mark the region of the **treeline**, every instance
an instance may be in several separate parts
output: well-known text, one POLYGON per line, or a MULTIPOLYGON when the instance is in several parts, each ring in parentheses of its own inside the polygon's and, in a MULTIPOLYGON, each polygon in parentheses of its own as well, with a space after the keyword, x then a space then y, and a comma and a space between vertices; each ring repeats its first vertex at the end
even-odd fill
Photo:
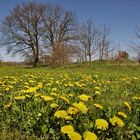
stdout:
POLYGON ((4 18, 0 27, 0 47, 6 47, 8 53, 12 54, 13 56, 17 54, 21 55, 21 57, 24 57, 26 62, 36 68, 38 62, 44 63, 53 66, 57 66, 61 65, 66 64, 72 61, 89 62, 89 63, 94 59, 98 57, 101 61, 105 59, 115 58, 113 53, 114 49, 111 45, 110 32, 111 34, 111 28, 105 25, 101 27, 97 26, 92 19, 88 19, 83 23, 78 23, 77 17, 75 13, 71 11, 65 10, 61 7, 57 5, 33 2, 29 2, 17 6, 10 11, 9 15, 4 18))

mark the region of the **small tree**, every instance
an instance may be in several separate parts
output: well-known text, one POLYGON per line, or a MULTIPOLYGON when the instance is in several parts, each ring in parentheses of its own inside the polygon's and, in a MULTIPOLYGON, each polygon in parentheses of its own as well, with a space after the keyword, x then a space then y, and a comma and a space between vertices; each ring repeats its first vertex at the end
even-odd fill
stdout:
POLYGON ((84 56, 84 60, 87 61, 91 62, 93 55, 95 55, 97 53, 98 49, 98 45, 99 37, 100 33, 98 29, 91 19, 89 19, 84 23, 83 24, 80 29, 80 33, 79 34, 80 38, 79 41, 80 39, 81 52, 82 52, 84 56))
POLYGON ((107 60, 109 56, 109 52, 113 49, 110 49, 110 42, 109 37, 111 30, 108 26, 107 28, 106 25, 104 25, 102 30, 101 31, 99 45, 98 43, 99 47, 99 60, 102 61, 103 59, 107 60))
POLYGON ((118 53, 114 58, 115 61, 119 62, 123 62, 124 60, 128 60, 129 56, 128 52, 119 50, 118 53))

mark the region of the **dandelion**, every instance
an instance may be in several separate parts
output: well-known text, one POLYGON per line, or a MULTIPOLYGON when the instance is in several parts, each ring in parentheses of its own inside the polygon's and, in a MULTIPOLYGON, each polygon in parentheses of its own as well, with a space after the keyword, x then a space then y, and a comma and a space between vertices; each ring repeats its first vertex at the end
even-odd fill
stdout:
POLYGON ((52 108, 57 108, 58 106, 58 104, 54 103, 53 103, 49 106, 52 108))
POLYGON ((69 98, 67 98, 64 96, 60 96, 60 99, 64 100, 65 102, 69 104, 70 103, 68 99, 69 98))
POLYGON ((70 125, 66 125, 62 127, 61 128, 61 132, 65 134, 67 134, 73 132, 74 132, 74 128, 70 125))
POLYGON ((110 123, 114 126, 117 125, 121 127, 125 126, 124 125, 124 122, 119 118, 116 116, 113 117, 109 119, 110 123))
POLYGON ((69 97, 73 97, 73 94, 68 94, 69 97))
POLYGON ((57 96, 57 94, 52 92, 53 93, 49 93, 52 94, 50 95, 57 96))
POLYGON ((84 136, 84 140, 97 140, 97 137, 95 133, 88 131, 85 132, 83 138, 84 136))
POLYGON ((54 99, 55 98, 53 98, 49 96, 43 95, 44 96, 40 96, 46 101, 50 101, 54 99))
POLYGON ((39 82, 37 86, 38 88, 42 88, 43 87, 43 83, 41 82, 39 82))
POLYGON ((95 94, 100 95, 101 93, 99 91, 95 91, 95 94))
POLYGON ((40 113, 39 112, 37 116, 39 117, 43 114, 40 113))
POLYGON ((122 116, 123 118, 127 118, 127 115, 123 112, 118 112, 118 115, 122 116))
POLYGON ((99 91, 100 89, 100 87, 95 87, 95 90, 99 91))
POLYGON ((132 97, 137 100, 140 100, 140 95, 139 97, 137 96, 132 97))
POLYGON ((11 102, 9 102, 9 103, 4 105, 4 108, 9 108, 11 106, 11 102))
POLYGON ((68 115, 68 113, 64 110, 58 110, 60 111, 56 111, 54 115, 55 117, 59 118, 63 118, 67 120, 72 120, 72 117, 68 115))
POLYGON ((95 107, 99 109, 103 109, 103 106, 99 104, 94 104, 95 107))
POLYGON ((57 91, 57 88, 52 88, 52 91, 57 91))
POLYGON ((69 87, 73 87, 74 85, 71 83, 68 84, 69 87))
POLYGON ((80 110, 82 113, 86 114, 88 110, 85 104, 83 103, 85 102, 81 102, 77 103, 73 103, 73 106, 80 110))
POLYGON ((68 114, 74 115, 78 113, 79 111, 77 108, 73 107, 69 107, 68 112, 68 114))
POLYGON ((104 130, 108 129, 108 122, 106 120, 102 119, 96 119, 95 124, 95 126, 99 129, 104 130))
POLYGON ((23 100, 27 97, 25 96, 17 96, 16 95, 15 100, 23 100))
POLYGON ((128 109, 130 111, 131 111, 131 107, 129 103, 128 102, 124 102, 124 103, 128 109))
POLYGON ((29 93, 35 93, 36 92, 38 88, 36 87, 31 87, 26 91, 29 93))
POLYGON ((41 93, 37 93, 33 96, 37 97, 41 97, 41 93))
POLYGON ((81 100, 86 102, 87 101, 92 97, 84 94, 83 94, 78 96, 80 99, 81 100))
POLYGON ((5 90, 8 91, 11 89, 8 87, 7 86, 5 90))
POLYGON ((70 140, 82 140, 82 138, 80 134, 76 132, 70 132, 72 133, 68 133, 68 138, 69 136, 70 140))

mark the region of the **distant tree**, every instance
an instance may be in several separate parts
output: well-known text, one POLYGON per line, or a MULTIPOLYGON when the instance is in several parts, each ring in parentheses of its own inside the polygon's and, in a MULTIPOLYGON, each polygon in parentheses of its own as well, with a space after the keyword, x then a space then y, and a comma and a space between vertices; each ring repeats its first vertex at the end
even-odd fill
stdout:
POLYGON ((87 61, 91 62, 93 55, 95 55, 97 53, 98 49, 98 44, 100 32, 93 21, 91 20, 93 19, 89 19, 84 23, 83 24, 80 29, 80 34, 79 32, 80 40, 79 38, 80 42, 80 46, 81 52, 82 52, 84 56, 84 60, 87 61))
POLYGON ((2 62, 2 56, 0 54, 0 65, 2 62))
POLYGON ((2 36, 0 41, 2 45, 7 47, 7 53, 11 53, 14 55, 18 53, 19 54, 23 56, 30 56, 32 57, 33 67, 35 67, 38 61, 39 57, 39 52, 41 48, 42 43, 42 39, 43 27, 42 28, 43 23, 42 23, 46 7, 44 4, 40 4, 33 2, 28 2, 28 3, 20 5, 18 5, 12 10, 11 10, 9 15, 4 18, 0 31, 2 36))
POLYGON ((136 53, 137 57, 137 59, 140 65, 140 25, 136 25, 135 32, 134 30, 135 34, 137 40, 135 44, 131 45, 130 46, 130 47, 132 50, 133 51, 136 53))
POLYGON ((112 50, 110 47, 110 42, 111 44, 109 37, 111 30, 110 28, 105 25, 104 25, 102 30, 101 31, 99 45, 98 43, 99 47, 99 60, 102 61, 103 59, 107 60, 109 56, 109 54, 112 50))
POLYGON ((119 50, 117 55, 114 56, 114 60, 118 62, 123 62, 124 60, 128 60, 129 56, 128 52, 119 50))
MULTIPOLYGON (((68 57, 68 53, 69 47, 72 46, 74 40, 76 40, 77 31, 77 27, 78 27, 76 15, 73 12, 64 10, 64 9, 57 5, 55 5, 47 4, 46 9, 45 15, 44 18, 44 38, 46 42, 46 47, 49 48, 50 51, 53 59, 54 64, 56 60, 58 64, 58 60, 63 59, 64 55, 68 57), (67 54, 63 54, 66 53, 67 53, 67 54), (56 58, 57 55, 57 60, 56 58), (69 45, 70 44, 72 45, 69 45)), ((62 64, 65 61, 61 61, 62 64)))
POLYGON ((139 64, 140 64, 140 52, 137 53, 137 58, 136 58, 139 64))

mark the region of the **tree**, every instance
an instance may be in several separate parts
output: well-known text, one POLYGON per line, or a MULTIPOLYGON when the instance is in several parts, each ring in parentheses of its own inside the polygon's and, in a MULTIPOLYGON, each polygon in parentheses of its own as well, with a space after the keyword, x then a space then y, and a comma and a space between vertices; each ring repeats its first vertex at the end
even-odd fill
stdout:
POLYGON ((117 55, 114 56, 114 60, 118 62, 123 62, 124 60, 128 60, 129 56, 128 52, 120 50, 119 50, 117 55))
POLYGON ((92 19, 88 19, 85 23, 84 22, 80 29, 80 40, 81 48, 80 46, 82 53, 83 51, 84 56, 84 60, 87 61, 91 62, 92 58, 92 56, 96 53, 97 53, 98 47, 97 43, 98 44, 100 32, 99 31, 95 24, 96 23, 93 23, 92 19))
POLYGON ((137 54, 137 58, 140 64, 140 41, 139 43, 140 39, 140 25, 137 25, 135 29, 135 33, 136 39, 137 39, 135 44, 131 45, 130 48, 137 54))
POLYGON ((0 29, 2 38, 1 39, 1 43, 2 45, 7 47, 7 53, 12 53, 13 55, 18 54, 22 55, 23 56, 31 56, 32 58, 33 63, 33 67, 35 67, 38 61, 39 57, 39 52, 41 48, 43 28, 42 23, 46 7, 44 4, 40 4, 33 2, 28 2, 30 3, 19 5, 18 5, 12 10, 10 12, 9 16, 6 16, 2 24, 1 31, 0 29))
POLYGON ((105 59, 107 60, 109 55, 110 50, 111 52, 110 47, 110 42, 109 37, 111 29, 108 27, 105 26, 107 25, 104 25, 100 35, 100 40, 98 46, 99 44, 99 59, 101 62, 104 58, 105 59))
MULTIPOLYGON (((59 6, 57 5, 52 5, 48 4, 46 8, 46 10, 44 18, 44 38, 46 42, 47 45, 46 45, 49 49, 51 53, 53 60, 53 61, 57 61, 63 59, 64 52, 67 53, 67 55, 65 54, 67 57, 69 52, 68 51, 70 46, 72 46, 73 41, 76 39, 77 22, 77 20, 76 16, 73 12, 69 11, 66 11, 59 6), (53 59, 57 57, 56 56, 60 58, 58 59, 53 59), (60 52, 62 53, 60 56, 60 52), (70 43, 71 45, 69 45, 70 43)), ((59 62, 62 63, 63 63, 63 61, 59 62)))

